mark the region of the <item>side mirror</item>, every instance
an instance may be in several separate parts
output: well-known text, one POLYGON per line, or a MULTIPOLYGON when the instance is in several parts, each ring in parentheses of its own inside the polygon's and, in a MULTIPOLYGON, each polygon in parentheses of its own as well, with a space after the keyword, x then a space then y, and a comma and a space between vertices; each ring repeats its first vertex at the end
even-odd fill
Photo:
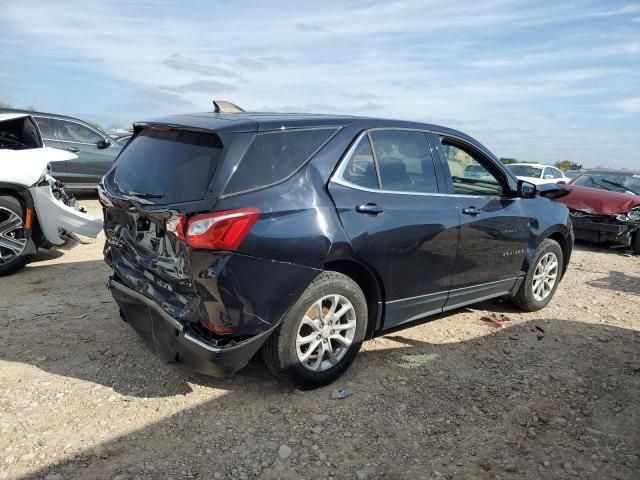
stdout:
POLYGON ((535 184, 522 180, 518 180, 517 189, 517 193, 518 197, 525 198, 534 198, 536 194, 537 189, 535 184))
POLYGON ((571 192, 570 188, 566 186, 558 184, 543 184, 538 187, 539 195, 551 199, 557 199, 563 197, 567 195, 571 192))
POLYGON ((111 141, 109 139, 105 138, 102 139, 97 141, 96 144, 97 148, 99 149, 103 149, 108 147, 111 145, 111 141))

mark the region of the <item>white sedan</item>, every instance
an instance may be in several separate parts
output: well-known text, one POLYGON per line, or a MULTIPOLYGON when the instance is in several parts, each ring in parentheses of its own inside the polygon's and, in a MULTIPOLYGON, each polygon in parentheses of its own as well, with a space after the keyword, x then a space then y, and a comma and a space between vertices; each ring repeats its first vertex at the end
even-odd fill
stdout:
POLYGON ((520 163, 516 164, 510 164, 506 166, 515 174, 517 178, 538 185, 552 183, 568 183, 571 179, 565 176, 563 172, 555 166, 529 163, 520 163))

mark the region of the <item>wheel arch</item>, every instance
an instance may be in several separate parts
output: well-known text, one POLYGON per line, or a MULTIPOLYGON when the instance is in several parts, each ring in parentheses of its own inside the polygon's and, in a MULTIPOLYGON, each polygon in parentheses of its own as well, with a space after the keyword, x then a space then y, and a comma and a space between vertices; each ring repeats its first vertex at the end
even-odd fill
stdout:
POLYGON ((31 208, 33 221, 32 219, 31 229, 27 231, 27 238, 31 238, 39 246, 42 236, 42 235, 32 195, 28 188, 22 185, 5 182, 0 182, 0 196, 10 196, 15 198, 21 202, 26 208, 31 208))
POLYGON ((556 241, 560 245, 563 255, 563 262, 562 275, 566 272, 571 255, 572 249, 571 243, 564 234, 559 231, 555 231, 557 232, 550 233, 546 238, 556 241))
POLYGON ((368 322, 366 336, 365 338, 371 338, 376 331, 381 328, 384 309, 384 292, 381 280, 377 274, 358 261, 351 259, 334 259, 326 262, 323 266, 323 270, 328 271, 334 271, 346 275, 358 284, 365 296, 367 302, 368 316, 368 322))

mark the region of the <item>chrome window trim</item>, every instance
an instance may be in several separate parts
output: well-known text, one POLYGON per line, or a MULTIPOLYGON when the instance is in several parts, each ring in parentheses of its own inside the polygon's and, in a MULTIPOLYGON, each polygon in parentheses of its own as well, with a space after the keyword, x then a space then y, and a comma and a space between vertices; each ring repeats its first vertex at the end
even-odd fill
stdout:
MULTIPOLYGON (((348 181, 343 178, 343 174, 350 160, 362 139, 366 136, 370 144, 374 159, 379 185, 381 185, 377 161, 369 133, 373 131, 384 131, 395 130, 420 132, 425 134, 432 133, 442 135, 437 132, 423 129, 396 127, 377 127, 364 130, 358 135, 355 140, 343 156, 339 163, 338 167, 334 173, 330 178, 329 182, 357 190, 374 193, 380 193, 400 195, 409 195, 466 198, 502 198, 506 195, 488 195, 482 194, 478 195, 450 193, 446 192, 414 192, 387 190, 381 188, 375 189, 360 186, 348 181)), ((458 139, 466 144, 470 142, 458 137, 449 134, 448 136, 458 139)), ((435 148, 431 147, 429 149, 433 157, 433 151, 437 150, 437 145, 435 148)))

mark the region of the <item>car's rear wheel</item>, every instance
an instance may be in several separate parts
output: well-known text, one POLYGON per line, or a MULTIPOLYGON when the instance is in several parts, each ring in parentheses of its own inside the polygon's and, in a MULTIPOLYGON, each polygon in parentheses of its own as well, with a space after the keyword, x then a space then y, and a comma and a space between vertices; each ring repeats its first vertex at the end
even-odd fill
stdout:
POLYGON ((517 293, 513 298, 513 302, 519 307, 527 311, 534 311, 539 310, 546 306, 550 301, 555 293, 561 278, 563 269, 563 254, 560 245, 555 241, 551 239, 545 239, 539 246, 534 256, 533 261, 525 278, 517 293))
POLYGON ((0 275, 9 275, 19 270, 24 267, 32 256, 26 253, 28 243, 24 222, 24 210, 20 202, 16 198, 8 196, 0 196, 0 275))
POLYGON ((364 339, 367 328, 367 305, 364 295, 358 285, 347 276, 334 272, 324 272, 314 280, 287 314, 278 328, 263 346, 263 356, 268 367, 277 376, 302 389, 317 388, 331 383, 347 369, 357 354, 364 339))

